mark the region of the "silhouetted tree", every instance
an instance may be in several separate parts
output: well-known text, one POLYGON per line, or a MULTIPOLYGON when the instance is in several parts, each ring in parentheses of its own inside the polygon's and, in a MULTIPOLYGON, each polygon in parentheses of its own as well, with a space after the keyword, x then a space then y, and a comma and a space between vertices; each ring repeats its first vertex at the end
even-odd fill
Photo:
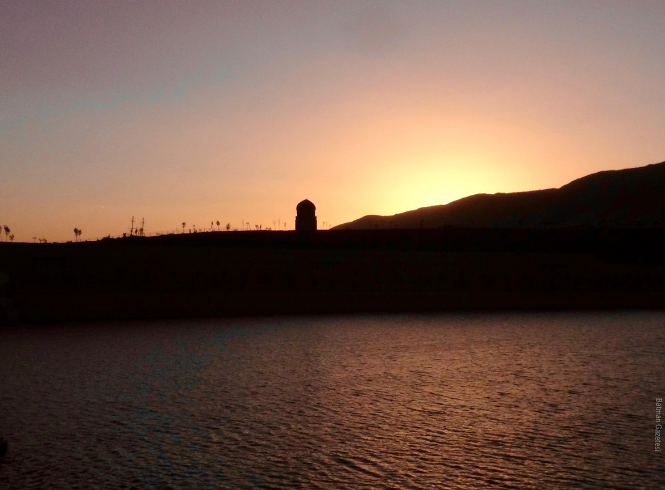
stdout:
POLYGON ((11 230, 10 229, 7 225, 4 225, 4 230, 6 238, 6 242, 7 241, 7 237, 11 230))
POLYGON ((182 222, 182 225, 183 233, 184 235, 185 225, 186 227, 186 222, 182 222))
POLYGON ((78 241, 78 237, 82 234, 82 231, 80 229, 76 228, 74 230, 76 241, 78 241))
POLYGON ((10 234, 12 235, 9 235, 9 241, 12 242, 13 242, 14 238, 15 238, 14 234, 10 234))
POLYGON ((226 231, 230 231, 231 227, 230 223, 227 223, 226 226, 226 231))
POLYGON ((220 231, 220 221, 218 220, 217 219, 216 224, 218 227, 218 231, 220 231))

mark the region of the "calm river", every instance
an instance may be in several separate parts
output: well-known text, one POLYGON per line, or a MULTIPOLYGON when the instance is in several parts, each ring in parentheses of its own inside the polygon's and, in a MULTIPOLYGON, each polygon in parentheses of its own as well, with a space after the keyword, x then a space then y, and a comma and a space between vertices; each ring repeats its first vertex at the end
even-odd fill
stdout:
POLYGON ((630 312, 626 313, 547 313, 336 316, 149 321, 3 328, 0 332, 0 431, 9 442, 9 452, 0 462, 0 488, 275 488, 375 489, 498 488, 569 489, 592 488, 665 488, 665 452, 655 453, 656 398, 665 390, 665 312, 630 312))

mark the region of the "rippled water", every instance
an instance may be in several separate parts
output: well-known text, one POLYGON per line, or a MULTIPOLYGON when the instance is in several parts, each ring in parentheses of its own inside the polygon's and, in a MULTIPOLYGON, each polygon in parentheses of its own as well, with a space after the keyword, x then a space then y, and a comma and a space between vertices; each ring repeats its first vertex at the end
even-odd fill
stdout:
POLYGON ((445 488, 665 488, 665 460, 654 449, 655 399, 665 388, 665 313, 596 314, 509 314, 366 316, 157 321, 10 328, 0 331, 0 430, 9 441, 9 452, 0 463, 0 488, 445 488))

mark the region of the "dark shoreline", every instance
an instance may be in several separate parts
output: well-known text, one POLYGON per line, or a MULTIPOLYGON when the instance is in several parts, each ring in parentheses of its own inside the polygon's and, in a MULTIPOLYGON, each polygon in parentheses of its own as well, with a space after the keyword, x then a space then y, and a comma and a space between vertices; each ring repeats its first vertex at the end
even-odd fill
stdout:
POLYGON ((447 228, 432 230, 323 231, 311 233, 283 232, 219 232, 145 237, 62 244, 0 244, 0 270, 10 277, 9 283, 0 287, 1 315, 4 322, 57 322, 61 321, 289 314, 354 313, 395 313, 449 311, 665 309, 665 229, 562 228, 558 229, 477 229, 447 228))

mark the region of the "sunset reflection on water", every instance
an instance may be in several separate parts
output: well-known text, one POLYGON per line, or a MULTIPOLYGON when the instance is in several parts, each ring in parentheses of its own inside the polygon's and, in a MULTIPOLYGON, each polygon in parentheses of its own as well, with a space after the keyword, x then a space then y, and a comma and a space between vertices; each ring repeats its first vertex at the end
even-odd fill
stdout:
POLYGON ((0 468, 9 488, 145 487, 200 488, 508 488, 647 488, 664 482, 657 469, 650 428, 655 397, 662 389, 664 365, 657 355, 665 340, 663 313, 523 314, 349 316, 163 321, 67 325, 4 330, 0 350, 2 416, 0 430, 10 442, 10 450, 0 468))

